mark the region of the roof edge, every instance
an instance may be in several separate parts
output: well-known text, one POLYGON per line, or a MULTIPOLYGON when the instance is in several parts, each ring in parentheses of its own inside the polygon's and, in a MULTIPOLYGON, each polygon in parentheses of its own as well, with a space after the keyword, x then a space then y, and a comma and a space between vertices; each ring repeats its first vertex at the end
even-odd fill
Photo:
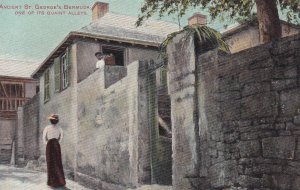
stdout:
POLYGON ((38 80, 30 77, 22 77, 12 76, 0 75, 0 78, 4 78, 9 79, 16 80, 20 79, 18 80, 23 80, 35 82, 38 80))
MULTIPOLYGON (((223 38, 224 36, 225 38, 230 36, 244 29, 249 26, 252 26, 258 24, 258 21, 257 20, 253 20, 242 24, 238 26, 223 32, 222 34, 223 38)), ((288 22, 283 20, 280 20, 280 23, 283 24, 284 24, 296 29, 300 29, 300 25, 298 25, 291 23, 288 22)))
POLYGON ((36 78, 37 77, 36 75, 38 72, 45 64, 53 55, 69 38, 71 35, 71 33, 69 33, 59 44, 55 49, 51 51, 51 52, 39 66, 31 75, 32 78, 36 78))
POLYGON ((55 49, 51 51, 51 52, 46 58, 32 74, 31 77, 34 79, 38 78, 40 76, 38 75, 39 71, 41 71, 44 66, 53 56, 71 37, 84 37, 102 40, 112 41, 126 43, 137 45, 141 45, 148 46, 152 47, 157 48, 160 46, 160 43, 132 39, 118 38, 110 36, 101 35, 97 34, 89 34, 84 32, 72 31, 59 43, 59 44, 55 49))

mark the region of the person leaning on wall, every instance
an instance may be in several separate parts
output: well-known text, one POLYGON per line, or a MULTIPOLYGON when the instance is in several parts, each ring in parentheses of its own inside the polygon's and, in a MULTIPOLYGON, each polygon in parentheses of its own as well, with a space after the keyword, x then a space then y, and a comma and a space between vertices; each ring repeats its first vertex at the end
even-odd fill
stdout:
POLYGON ((43 141, 46 145, 46 151, 47 173, 47 185, 53 188, 62 187, 66 185, 66 183, 62 163, 60 141, 61 142, 63 138, 63 132, 60 126, 58 126, 59 118, 60 117, 56 114, 51 114, 48 118, 50 122, 50 125, 46 126, 44 130, 43 131, 43 141))
POLYGON ((98 52, 94 54, 96 55, 94 56, 96 56, 98 60, 96 64, 96 69, 99 69, 104 67, 105 65, 105 58, 108 56, 102 52, 98 52))

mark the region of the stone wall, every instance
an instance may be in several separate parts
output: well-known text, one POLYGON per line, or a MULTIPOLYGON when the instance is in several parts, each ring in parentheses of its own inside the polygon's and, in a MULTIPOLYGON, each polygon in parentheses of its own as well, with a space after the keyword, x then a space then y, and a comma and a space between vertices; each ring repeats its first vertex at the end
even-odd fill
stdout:
POLYGON ((17 135, 21 138, 17 140, 17 141, 20 146, 23 142, 23 152, 22 156, 19 154, 22 152, 17 151, 18 157, 22 157, 26 160, 37 160, 40 155, 39 146, 39 140, 40 136, 39 135, 40 131, 39 124, 39 97, 40 96, 36 95, 29 101, 23 106, 23 109, 21 114, 23 114, 23 118, 17 121, 23 122, 23 125, 18 125, 18 134, 22 132, 22 135, 17 135))
MULTIPOLYGON (((43 161, 45 153, 45 146, 42 141, 42 132, 45 126, 49 124, 47 117, 49 114, 56 113, 60 116, 60 120, 59 124, 62 128, 64 132, 64 138, 61 144, 63 165, 66 170, 68 175, 75 177, 75 180, 88 186, 92 189, 125 189, 129 187, 136 187, 142 184, 151 184, 151 174, 150 149, 151 145, 149 132, 148 95, 148 81, 147 77, 148 69, 148 61, 136 61, 147 59, 151 57, 158 58, 158 51, 139 48, 129 47, 124 47, 125 58, 127 63, 126 67, 120 66, 105 66, 104 69, 95 69, 96 59, 92 52, 99 51, 100 43, 85 41, 76 41, 69 47, 70 71, 70 85, 65 89, 59 92, 55 92, 54 87, 54 65, 49 66, 50 74, 50 100, 45 102, 44 99, 44 76, 40 77, 39 116, 39 149, 41 156, 39 160, 43 161), (135 60, 129 64, 128 60, 135 60)), ((170 158, 170 142, 161 141, 157 144, 160 152, 166 151, 166 155, 170 158)), ((170 168, 170 162, 166 163, 162 153, 158 159, 162 160, 160 164, 170 168)), ((168 178, 170 178, 170 172, 168 169, 168 178)))
POLYGON ((11 159, 11 157, 13 142, 15 139, 15 133, 17 124, 16 121, 17 120, 1 119, 0 126, 0 163, 2 164, 6 164, 10 163, 11 159))
POLYGON ((173 186, 175 190, 192 189, 196 185, 192 183, 198 182, 199 178, 199 162, 198 156, 199 152, 199 139, 198 114, 196 114, 196 108, 197 102, 195 84, 196 79, 194 74, 196 64, 195 63, 195 52, 193 51, 194 47, 194 38, 187 38, 185 41, 184 34, 181 34, 173 39, 173 43, 168 46, 168 58, 169 84, 168 89, 171 99, 171 110, 172 132, 173 170, 173 186))
POLYGON ((216 50, 200 55, 194 51, 188 51, 195 48, 192 37, 187 42, 179 34, 168 48, 169 58, 170 83, 169 90, 171 95, 173 136, 173 189, 177 190, 186 189, 261 189, 269 190, 274 189, 299 189, 300 150, 298 145, 300 128, 299 122, 300 90, 299 80, 300 76, 300 35, 281 39, 279 42, 271 43, 253 48, 231 55, 224 55, 216 50))
POLYGON ((23 163, 24 161, 24 132, 23 127, 24 129, 23 120, 23 107, 18 107, 17 116, 17 123, 16 138, 17 136, 16 145, 16 163, 19 164, 23 163))
POLYGON ((57 113, 60 117, 59 125, 61 126, 65 134, 61 144, 62 153, 62 157, 64 168, 70 170, 74 171, 76 167, 75 155, 76 149, 77 121, 77 55, 77 44, 74 44, 69 47, 70 51, 69 56, 71 66, 70 73, 70 85, 65 89, 60 92, 55 92, 54 83, 54 65, 50 66, 50 100, 46 102, 44 100, 44 79, 43 75, 40 79, 40 89, 39 104, 40 108, 39 113, 39 123, 40 127, 39 136, 39 143, 41 155, 45 155, 45 149, 46 145, 42 142, 42 134, 43 130, 46 126, 50 124, 48 117, 50 114, 57 113))
POLYGON ((124 66, 120 66, 114 65, 116 66, 105 66, 105 88, 107 88, 113 84, 117 82, 123 78, 127 75, 127 68, 124 66))
POLYGON ((16 149, 15 156, 15 160, 17 165, 21 166, 25 164, 31 160, 37 160, 40 155, 39 140, 40 142, 39 116, 39 94, 30 99, 24 106, 18 108, 17 116, 16 139, 16 143, 15 147, 16 149))
POLYGON ((127 66, 127 77, 121 77, 116 83, 114 77, 109 78, 105 75, 109 68, 110 70, 116 66, 105 66, 105 68, 99 69, 87 78, 78 84, 78 116, 77 163, 77 169, 75 179, 93 189, 126 189, 126 187, 133 187, 143 182, 144 178, 149 178, 149 171, 145 170, 146 166, 149 162, 147 155, 147 146, 144 150, 139 150, 139 145, 148 144, 147 140, 148 136, 147 125, 147 111, 144 99, 146 97, 145 84, 146 76, 139 74, 146 69, 147 64, 143 62, 135 62, 127 66), (109 88, 104 86, 109 83, 109 88), (113 80, 111 82, 107 81, 109 79, 113 80))

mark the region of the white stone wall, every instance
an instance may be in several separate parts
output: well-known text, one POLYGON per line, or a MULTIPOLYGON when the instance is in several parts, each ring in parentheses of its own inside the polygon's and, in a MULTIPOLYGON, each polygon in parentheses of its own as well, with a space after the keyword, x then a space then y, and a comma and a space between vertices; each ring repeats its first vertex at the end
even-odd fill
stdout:
MULTIPOLYGON (((130 184, 138 184, 138 152, 137 147, 138 142, 139 114, 138 104, 139 98, 139 84, 138 80, 139 62, 134 62, 127 67, 127 76, 116 83, 105 89, 104 83, 104 73, 105 69, 100 69, 78 84, 78 153, 77 151, 78 172, 99 179, 123 186, 130 184)), ((145 116, 148 113, 144 109, 145 116)))
POLYGON ((71 73, 70 86, 62 91, 60 92, 54 92, 54 64, 50 68, 50 100, 45 103, 44 100, 44 79, 43 75, 40 79, 40 111, 39 115, 40 127, 40 144, 41 154, 44 155, 45 153, 45 146, 42 141, 42 132, 45 126, 49 124, 47 117, 53 113, 59 114, 60 118, 60 122, 59 123, 63 130, 65 135, 62 144, 62 152, 63 162, 66 168, 75 168, 76 136, 77 112, 77 85, 76 50, 76 44, 72 44, 70 53, 71 63, 71 73))

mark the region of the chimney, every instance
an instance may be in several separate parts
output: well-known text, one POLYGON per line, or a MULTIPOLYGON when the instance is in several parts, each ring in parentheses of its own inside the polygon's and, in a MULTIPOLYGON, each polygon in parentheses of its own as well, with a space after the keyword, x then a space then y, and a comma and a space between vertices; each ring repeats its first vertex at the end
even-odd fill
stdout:
POLYGON ((194 13, 193 16, 192 15, 189 19, 188 17, 188 23, 190 26, 195 24, 206 25, 207 23, 207 16, 205 15, 203 15, 199 13, 194 13))
POLYGON ((100 2, 96 2, 92 7, 92 22, 95 22, 96 21, 105 15, 109 10, 109 5, 108 3, 100 2))

